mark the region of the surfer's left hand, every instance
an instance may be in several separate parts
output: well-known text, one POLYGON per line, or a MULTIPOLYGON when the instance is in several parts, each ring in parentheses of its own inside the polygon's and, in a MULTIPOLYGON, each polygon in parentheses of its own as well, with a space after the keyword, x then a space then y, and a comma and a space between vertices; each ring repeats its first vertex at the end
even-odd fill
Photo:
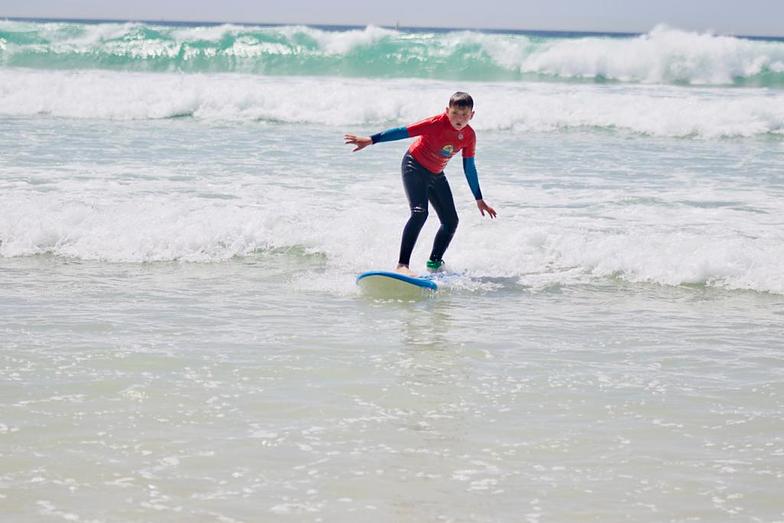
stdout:
POLYGON ((497 212, 483 200, 476 200, 477 207, 478 207, 483 217, 487 211, 491 218, 496 218, 497 212))

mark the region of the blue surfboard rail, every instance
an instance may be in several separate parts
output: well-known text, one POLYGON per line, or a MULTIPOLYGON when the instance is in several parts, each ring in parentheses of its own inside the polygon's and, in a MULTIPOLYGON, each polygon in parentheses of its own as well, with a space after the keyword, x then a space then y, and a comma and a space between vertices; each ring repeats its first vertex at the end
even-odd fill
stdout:
POLYGON ((425 278, 411 277, 400 273, 387 271, 369 271, 359 274, 356 280, 358 284, 364 278, 372 276, 378 276, 390 278, 402 281, 409 284, 426 289, 437 290, 438 286, 434 281, 425 278))

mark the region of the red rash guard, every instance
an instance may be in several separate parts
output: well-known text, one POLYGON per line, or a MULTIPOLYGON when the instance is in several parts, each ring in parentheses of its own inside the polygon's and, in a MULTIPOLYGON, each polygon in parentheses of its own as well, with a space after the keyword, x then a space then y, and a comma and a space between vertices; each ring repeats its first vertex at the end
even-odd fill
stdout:
POLYGON ((453 129, 445 112, 437 115, 412 124, 406 128, 409 137, 420 137, 409 146, 409 153, 424 167, 429 171, 436 174, 442 172, 450 159, 461 150, 463 158, 473 158, 475 155, 476 139, 474 131, 469 125, 460 130, 453 129))

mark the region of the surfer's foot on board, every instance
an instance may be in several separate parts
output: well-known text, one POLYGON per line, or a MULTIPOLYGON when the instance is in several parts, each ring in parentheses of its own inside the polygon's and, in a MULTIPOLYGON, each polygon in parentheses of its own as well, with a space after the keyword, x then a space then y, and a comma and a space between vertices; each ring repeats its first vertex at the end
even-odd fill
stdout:
POLYGON ((428 259, 426 266, 428 271, 432 273, 437 272, 442 272, 444 269, 444 260, 436 260, 428 259))
POLYGON ((414 277, 418 277, 418 275, 412 271, 411 271, 409 267, 405 265, 399 264, 395 270, 395 272, 403 274, 407 276, 414 277))

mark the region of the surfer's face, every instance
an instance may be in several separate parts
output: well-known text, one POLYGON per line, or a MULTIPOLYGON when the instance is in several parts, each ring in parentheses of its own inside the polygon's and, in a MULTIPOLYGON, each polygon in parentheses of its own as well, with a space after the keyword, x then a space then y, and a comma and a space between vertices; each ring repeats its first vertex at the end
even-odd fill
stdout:
POLYGON ((472 109, 453 106, 446 109, 446 110, 449 121, 453 128, 459 130, 465 127, 474 115, 474 111, 472 109))

